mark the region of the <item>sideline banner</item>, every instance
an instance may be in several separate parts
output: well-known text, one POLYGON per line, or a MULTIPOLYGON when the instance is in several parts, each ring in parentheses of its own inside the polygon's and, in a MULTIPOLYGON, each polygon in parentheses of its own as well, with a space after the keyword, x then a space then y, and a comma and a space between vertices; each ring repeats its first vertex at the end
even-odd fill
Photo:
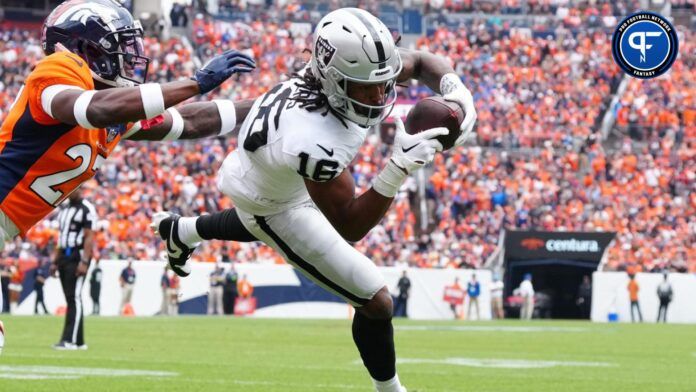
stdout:
POLYGON ((507 230, 505 237, 505 259, 510 260, 547 259, 562 259, 600 262, 605 250, 616 234, 612 232, 553 232, 531 231, 513 231, 507 230))
MULTIPOLYGON (((253 297, 256 305, 245 310, 252 312, 251 316, 265 317, 318 318, 348 318, 353 312, 344 301, 323 289, 289 265, 234 264, 240 279, 244 274, 254 287, 253 297)), ((451 285, 457 276, 463 289, 474 273, 481 286, 479 301, 481 319, 490 319, 490 301, 489 290, 492 274, 486 270, 435 269, 407 269, 407 274, 411 282, 411 290, 406 312, 412 319, 454 319, 449 304, 443 300, 445 287, 451 285)), ((152 316, 160 313, 164 293, 161 284, 165 263, 160 261, 137 261, 132 264, 136 272, 136 280, 133 288, 131 305, 135 316, 152 316)), ((209 276, 215 267, 214 263, 194 263, 190 276, 180 279, 179 298, 179 314, 206 314, 208 294, 210 289, 209 276)), ((100 300, 102 316, 118 316, 121 305, 122 292, 119 282, 119 277, 127 262, 122 260, 102 260, 100 264, 103 274, 100 300)), ((58 307, 66 305, 58 278, 49 278, 44 286, 45 302, 49 311, 54 314, 58 307)), ((398 295, 397 283, 405 269, 393 267, 382 267, 380 270, 392 295, 398 295)), ((25 287, 31 293, 13 310, 14 314, 32 315, 36 297, 32 287, 25 287)), ((90 269, 82 294, 85 315, 92 313, 89 279, 90 269)), ((33 285, 29 278, 24 284, 33 285)), ((464 300, 465 312, 468 303, 464 300)))

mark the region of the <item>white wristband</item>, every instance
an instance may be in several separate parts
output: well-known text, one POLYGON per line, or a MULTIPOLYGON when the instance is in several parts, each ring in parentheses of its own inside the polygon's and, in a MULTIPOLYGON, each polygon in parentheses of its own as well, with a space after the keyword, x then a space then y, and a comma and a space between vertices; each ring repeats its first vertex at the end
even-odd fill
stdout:
POLYGON ((399 168, 391 159, 389 162, 376 178, 373 184, 373 189, 377 192, 386 197, 391 198, 395 197, 403 182, 407 176, 407 174, 404 170, 399 168))
POLYGON ((99 128, 91 124, 87 118, 87 110, 91 101, 93 97, 98 91, 93 90, 89 90, 84 92, 79 96, 75 102, 73 109, 73 113, 77 124, 83 128, 88 129, 97 129, 99 128))
POLYGON ((59 84, 46 87, 43 91, 41 95, 41 101, 42 107, 45 113, 54 119, 52 112, 52 102, 55 97, 60 93, 67 90, 78 90, 85 91, 81 88, 76 86, 68 85, 64 85, 59 84))
POLYGON ((159 84, 155 83, 147 83, 139 85, 143 107, 146 119, 150 119, 162 114, 165 110, 163 93, 159 84))
POLYGON ((184 129, 184 121, 181 115, 176 108, 170 108, 166 110, 171 114, 172 120, 172 125, 169 132, 162 140, 165 141, 171 141, 179 139, 184 129))
POLYGON ((458 75, 453 73, 449 73, 444 75, 441 79, 440 84, 440 89, 441 95, 446 95, 458 89, 465 87, 458 75))
POLYGON ((212 100, 217 106, 221 122, 221 127, 219 135, 224 135, 230 132, 235 128, 236 124, 236 111, 235 106, 233 101, 229 100, 212 100))

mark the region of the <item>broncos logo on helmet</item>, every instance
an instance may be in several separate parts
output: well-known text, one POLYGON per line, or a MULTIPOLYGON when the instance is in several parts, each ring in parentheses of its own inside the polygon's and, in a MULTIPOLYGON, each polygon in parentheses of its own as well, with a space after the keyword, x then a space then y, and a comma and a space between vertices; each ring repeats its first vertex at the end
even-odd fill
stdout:
POLYGON ((58 6, 47 18, 43 26, 42 43, 44 51, 48 56, 56 51, 56 44, 60 44, 70 51, 80 56, 87 62, 95 80, 114 87, 132 86, 145 82, 150 61, 144 54, 143 43, 143 30, 140 22, 134 19, 129 11, 113 0, 69 0, 58 6))

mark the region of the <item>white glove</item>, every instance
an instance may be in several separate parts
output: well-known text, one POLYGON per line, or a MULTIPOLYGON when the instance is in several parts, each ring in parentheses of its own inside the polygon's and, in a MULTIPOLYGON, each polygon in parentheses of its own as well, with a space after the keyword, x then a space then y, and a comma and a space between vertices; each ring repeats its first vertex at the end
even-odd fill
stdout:
POLYGON ((440 84, 440 90, 445 100, 457 103, 461 106, 465 113, 465 117, 460 127, 461 133, 455 142, 454 146, 459 146, 463 145, 471 138, 476 136, 473 130, 475 123, 477 119, 477 115, 472 94, 466 86, 461 81, 457 75, 450 73, 442 77, 440 84))
POLYGON ((435 152, 442 151, 443 147, 436 137, 449 134, 449 130, 444 127, 433 128, 416 134, 410 135, 406 133, 404 125, 401 119, 397 117, 395 121, 396 129, 396 134, 391 159, 397 166, 408 174, 422 167, 433 160, 435 152))
POLYGON ((407 175, 419 169, 428 163, 432 161, 436 152, 442 151, 443 146, 435 137, 448 134, 449 130, 443 127, 429 129, 413 135, 407 134, 400 118, 396 118, 395 122, 396 128, 396 132, 392 155, 388 163, 375 180, 373 187, 378 193, 390 198, 394 197, 407 175))

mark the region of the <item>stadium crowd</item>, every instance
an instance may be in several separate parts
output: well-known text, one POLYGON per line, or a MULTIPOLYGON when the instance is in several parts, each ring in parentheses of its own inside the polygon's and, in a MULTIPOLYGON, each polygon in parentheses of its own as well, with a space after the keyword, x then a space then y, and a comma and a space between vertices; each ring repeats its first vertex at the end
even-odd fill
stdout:
POLYGON ((587 0, 510 0, 488 1, 462 0, 427 0, 424 6, 426 11, 445 11, 457 13, 472 13, 481 12, 491 14, 513 14, 555 15, 564 18, 569 17, 573 19, 586 19, 599 16, 608 16, 625 15, 640 7, 640 2, 636 0, 595 0, 591 1, 587 0))
MULTIPOLYGON (((430 172, 425 200, 432 223, 426 231, 418 230, 420 202, 414 178, 408 181, 384 220, 364 239, 355 245, 380 265, 406 264, 428 268, 451 267, 479 267, 494 252, 502 228, 557 230, 617 230, 617 240, 609 252, 609 267, 614 269, 637 268, 647 270, 666 268, 696 271, 696 193, 693 188, 696 169, 694 38, 690 31, 682 42, 681 55, 668 75, 650 82, 632 81, 617 110, 617 129, 640 123, 645 143, 625 135, 621 147, 611 151, 603 149, 598 124, 622 75, 611 59, 609 34, 599 30, 575 34, 559 32, 544 38, 533 38, 523 31, 504 35, 505 23, 494 26, 482 19, 453 32, 442 28, 416 42, 415 47, 451 57, 454 67, 474 93, 477 101, 479 146, 439 154, 430 172)), ((123 142, 104 166, 96 180, 87 184, 86 198, 95 202, 100 220, 96 244, 101 258, 155 259, 163 256, 164 247, 148 228, 151 213, 164 208, 187 216, 232 207, 232 203, 217 191, 215 175, 225 154, 237 147, 234 138, 192 142, 158 143, 123 142)), ((256 97, 303 66, 309 44, 307 33, 292 31, 289 24, 214 22, 203 17, 193 19, 193 53, 178 39, 163 41, 150 37, 145 45, 152 60, 149 81, 162 82, 189 76, 195 68, 194 53, 203 59, 228 46, 253 52, 259 69, 251 75, 240 75, 225 83, 214 95, 237 100, 256 97)), ((42 55, 37 33, 24 30, 0 29, 0 121, 30 70, 42 55)), ((197 260, 282 263, 282 259, 265 245, 213 242, 205 243, 194 256, 197 260)), ((378 134, 371 134, 351 167, 358 188, 367 189, 389 155, 389 146, 381 142, 378 134)), ((4 254, 14 259, 48 257, 57 224, 49 217, 29 233, 26 243, 18 239, 4 254)), ((413 83, 401 90, 402 98, 414 100, 431 94, 428 89, 413 83)))

